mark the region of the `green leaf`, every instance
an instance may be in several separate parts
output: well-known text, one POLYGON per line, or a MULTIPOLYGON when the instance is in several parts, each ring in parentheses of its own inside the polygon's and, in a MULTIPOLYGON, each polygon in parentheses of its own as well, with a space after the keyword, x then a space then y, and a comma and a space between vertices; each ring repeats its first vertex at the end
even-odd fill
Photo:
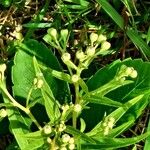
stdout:
MULTIPOLYGON (((47 83, 44 77, 42 76, 40 76, 40 78, 43 82, 43 84, 41 88, 42 95, 44 100, 44 104, 45 104, 44 106, 46 107, 46 111, 51 121, 54 123, 54 121, 58 119, 60 117, 60 113, 58 103, 54 97, 53 93, 51 89, 47 83)), ((33 62, 35 70, 35 72, 38 79, 38 75, 41 75, 42 73, 40 69, 37 61, 35 57, 33 57, 33 62)))
POLYGON ((26 23, 28 24, 23 24, 23 27, 30 28, 37 28, 35 29, 40 28, 48 28, 52 26, 52 24, 50 23, 26 23))
POLYGON ((130 145, 134 144, 144 139, 149 136, 150 136, 150 132, 148 132, 142 135, 131 138, 99 138, 99 143, 95 144, 88 144, 90 143, 83 144, 81 145, 82 149, 83 150, 87 150, 89 149, 94 150, 98 149, 99 150, 104 150, 109 149, 107 148, 114 149, 124 147, 126 147, 130 145))
MULTIPOLYGON (((41 66, 45 66, 52 69, 59 71, 61 70, 61 68, 56 57, 55 57, 50 49, 46 47, 43 43, 39 43, 38 41, 34 40, 29 40, 22 43, 21 43, 17 46, 17 50, 18 50, 15 56, 14 63, 14 65, 12 69, 12 80, 14 85, 13 88, 14 95, 19 98, 21 98, 20 101, 25 101, 29 92, 29 91, 33 85, 34 78, 36 77, 36 74, 33 68, 34 68, 33 61, 33 56, 35 56, 38 62, 41 66)), ((50 86, 53 93, 57 100, 62 101, 66 100, 64 99, 70 99, 65 95, 70 95, 68 91, 68 86, 65 82, 58 80, 51 75, 51 73, 43 73, 46 80, 50 86)), ((41 99, 41 93, 39 89, 35 90, 33 90, 33 91, 30 98, 31 102, 33 100, 41 99)))
MULTIPOLYGON (((120 107, 114 111, 106 117, 104 118, 107 120, 111 117, 113 117, 115 120, 114 124, 126 113, 128 109, 129 109, 139 101, 142 99, 143 95, 140 95, 136 97, 127 102, 121 107, 120 107)), ((102 132, 101 134, 100 130, 103 129, 102 124, 102 122, 100 122, 91 130, 93 131, 90 131, 88 135, 92 136, 90 135, 95 136, 93 137, 97 139, 101 136, 102 132)))
MULTIPOLYGON (((94 75, 89 79, 87 83, 89 91, 93 91, 101 87, 111 81, 116 74, 117 71, 123 64, 129 67, 133 67, 136 71, 137 70, 138 74, 137 78, 135 78, 133 83, 123 86, 120 87, 110 92, 105 95, 106 97, 116 101, 116 102, 125 103, 134 98, 142 94, 145 96, 125 113, 122 118, 118 121, 117 125, 123 124, 124 122, 131 121, 129 126, 131 126, 137 118, 141 115, 143 110, 145 109, 149 102, 149 100, 148 96, 150 95, 150 91, 147 89, 150 89, 150 77, 147 75, 150 74, 150 63, 148 62, 143 62, 142 60, 138 59, 135 60, 127 59, 123 61, 118 60, 107 66, 102 68, 94 75)), ((90 109, 83 110, 83 112, 81 116, 85 121, 87 125, 86 129, 89 131, 90 130, 104 118, 105 113, 108 114, 112 113, 115 109, 107 106, 101 105, 91 104, 86 105, 90 107, 90 109)), ((128 128, 124 129, 127 130, 127 129, 128 128)))
POLYGON ((119 107, 122 106, 122 103, 112 100, 111 99, 104 96, 99 95, 101 94, 95 94, 97 95, 93 95, 83 96, 83 100, 88 101, 86 102, 98 104, 111 106, 115 107, 119 107))

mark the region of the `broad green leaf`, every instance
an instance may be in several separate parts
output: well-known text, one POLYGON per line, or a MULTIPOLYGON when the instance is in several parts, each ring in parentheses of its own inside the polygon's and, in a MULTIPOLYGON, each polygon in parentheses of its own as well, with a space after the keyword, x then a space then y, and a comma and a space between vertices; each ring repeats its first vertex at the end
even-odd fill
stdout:
POLYGON ((24 148, 20 150, 37 150, 39 147, 41 149, 44 143, 44 140, 40 139, 35 139, 37 140, 32 140, 29 145, 28 145, 24 148))
MULTIPOLYGON (((127 102, 121 107, 120 107, 114 111, 106 117, 104 118, 107 120, 111 117, 113 117, 115 120, 114 124, 115 123, 127 112, 128 108, 129 109, 133 106, 139 101, 142 99, 143 95, 140 95, 136 97, 127 102)), ((100 131, 100 129, 104 128, 102 126, 102 122, 101 122, 97 124, 88 135, 91 134, 89 135, 93 134, 91 135, 95 137, 93 138, 97 138, 96 139, 100 137, 102 134, 100 131)))
POLYGON ((101 94, 95 94, 97 95, 93 95, 83 96, 83 100, 88 101, 86 102, 98 104, 111 106, 115 107, 119 107, 123 105, 122 103, 112 100, 111 99, 104 96, 99 95, 101 94))
POLYGON ((99 143, 95 144, 92 144, 88 143, 84 144, 81 145, 82 149, 83 150, 87 150, 89 149, 94 150, 98 149, 99 150, 114 149, 120 148, 122 147, 126 147, 130 145, 132 145, 144 139, 149 136, 150 136, 150 132, 146 132, 148 133, 142 134, 142 135, 131 138, 99 138, 99 143))
MULTIPOLYGON (((44 66, 49 67, 52 69, 59 71, 61 70, 61 68, 56 57, 53 54, 51 50, 46 47, 43 43, 39 43, 38 41, 34 40, 28 40, 23 43, 19 43, 21 44, 17 46, 17 50, 18 50, 15 56, 14 63, 14 65, 12 69, 12 78, 14 86, 13 89, 15 97, 22 98, 22 101, 25 101, 29 92, 29 91, 33 85, 33 81, 36 76, 34 69, 33 60, 33 56, 35 56, 39 64, 44 66), (19 75, 18 73, 19 71, 19 75)), ((52 91, 54 95, 58 100, 63 101, 64 99, 68 99, 68 97, 66 98, 65 96, 70 94, 66 94, 68 91, 68 86, 65 82, 55 79, 57 78, 52 77, 51 73, 49 73, 47 77, 47 74, 44 74, 44 76, 46 80, 50 86, 52 91)), ((40 90, 36 89, 38 90, 34 90, 31 95, 30 100, 41 99, 41 95, 40 90)))
MULTIPOLYGON (((43 84, 41 88, 42 95, 43 97, 46 110, 47 113, 51 121, 54 123, 54 121, 60 117, 60 113, 58 103, 54 97, 53 93, 51 89, 47 83, 44 77, 42 76, 40 76, 40 78, 43 82, 43 84)), ((38 75, 42 75, 42 73, 40 69, 37 61, 35 57, 33 57, 33 62, 35 70, 35 72, 38 79, 38 75)))
MULTIPOLYGON (((134 98, 142 94, 145 96, 138 102, 130 109, 129 109, 119 121, 117 124, 118 126, 123 123, 128 121, 132 121, 129 126, 137 119, 148 104, 149 103, 149 99, 148 97, 150 94, 149 90, 150 86, 150 77, 147 75, 150 74, 150 63, 148 62, 143 62, 142 60, 138 59, 135 60, 127 59, 123 61, 118 60, 107 66, 101 69, 94 75, 89 79, 87 83, 89 91, 93 91, 101 87, 111 81, 116 74, 117 71, 123 64, 127 66, 135 68, 136 71, 137 69, 138 74, 137 78, 135 78, 133 83, 123 86, 120 87, 110 92, 105 95, 106 97, 114 100, 121 103, 125 103, 134 98)), ((90 107, 90 109, 83 110, 83 112, 81 115, 82 117, 85 121, 87 125, 87 130, 89 131, 90 130, 103 119, 105 112, 107 116, 108 115, 116 109, 107 106, 101 105, 91 104, 86 105, 90 107)), ((124 129, 127 130, 127 129, 128 128, 124 129)))

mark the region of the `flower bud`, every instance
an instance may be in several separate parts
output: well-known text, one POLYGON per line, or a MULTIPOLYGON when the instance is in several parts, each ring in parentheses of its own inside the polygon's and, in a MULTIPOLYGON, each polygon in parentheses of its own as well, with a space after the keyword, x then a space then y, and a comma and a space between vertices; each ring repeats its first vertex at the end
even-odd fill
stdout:
POLYGON ((70 139, 70 136, 68 134, 64 134, 63 136, 62 134, 62 142, 64 143, 68 143, 70 139))
POLYGON ((36 88, 40 88, 38 89, 42 88, 42 87, 44 83, 42 79, 34 78, 34 86, 35 84, 36 88))
POLYGON ((128 76, 133 72, 134 68, 132 67, 127 67, 125 71, 125 74, 128 76))
POLYGON ((72 82, 74 83, 78 82, 79 78, 79 76, 75 74, 71 77, 72 82))
POLYGON ((57 30, 54 28, 49 28, 51 29, 47 29, 49 30, 47 31, 49 35, 53 37, 55 39, 57 39, 57 30))
POLYGON ((82 106, 79 104, 75 104, 74 107, 74 111, 78 113, 79 112, 82 110, 82 106))
POLYGON ((109 127, 107 126, 104 130, 104 135, 108 135, 109 131, 109 127))
POLYGON ((63 29, 60 31, 61 37, 62 37, 64 41, 66 41, 68 34, 68 29, 63 29))
POLYGON ((0 72, 4 72, 6 69, 6 64, 0 64, 0 72))
POLYGON ((52 131, 52 129, 50 125, 45 125, 43 129, 43 132, 46 134, 50 134, 52 131))
POLYGON ((68 146, 70 150, 76 149, 75 148, 75 144, 69 144, 69 146, 68 146))
POLYGON ((50 145, 52 142, 51 138, 49 137, 48 136, 47 141, 50 145))
POLYGON ((80 60, 78 61, 82 61, 81 62, 85 60, 86 56, 83 51, 77 51, 76 54, 76 58, 80 60))
POLYGON ((61 58, 62 58, 62 59, 64 63, 69 61, 71 59, 71 55, 68 53, 64 53, 61 58))
POLYGON ((93 47, 88 47, 86 51, 87 55, 90 56, 94 56, 95 52, 95 48, 93 47))
POLYGON ((96 41, 97 41, 98 37, 98 34, 95 33, 91 33, 90 36, 90 40, 92 44, 96 41))
POLYGON ((130 75, 131 78, 136 78, 137 76, 138 75, 136 70, 133 70, 131 74, 130 75))
POLYGON ((5 117, 7 116, 7 111, 5 109, 1 109, 0 112, 0 117, 4 118, 5 117))
POLYGON ((103 42, 102 43, 101 47, 101 51, 104 50, 102 51, 107 50, 111 47, 111 44, 109 42, 105 41, 103 42))
POLYGON ((97 42, 101 43, 102 42, 107 40, 106 36, 105 36, 101 34, 98 36, 97 42))
POLYGON ((18 25, 15 29, 16 32, 20 32, 22 29, 22 25, 18 25))
POLYGON ((74 144, 74 138, 72 136, 69 141, 70 144, 74 144))

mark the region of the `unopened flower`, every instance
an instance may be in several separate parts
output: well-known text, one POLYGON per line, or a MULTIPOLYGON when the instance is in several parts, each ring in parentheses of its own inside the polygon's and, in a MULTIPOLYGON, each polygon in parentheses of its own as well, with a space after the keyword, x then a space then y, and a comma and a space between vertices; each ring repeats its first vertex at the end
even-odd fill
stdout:
POLYGON ((43 129, 43 132, 46 134, 50 134, 52 131, 52 129, 50 125, 45 125, 43 129))
POLYGON ((86 51, 87 55, 89 56, 93 56, 95 53, 95 48, 93 47, 88 47, 86 51))
POLYGON ((67 104, 65 105, 64 105, 61 107, 64 113, 65 112, 68 110, 70 109, 68 108, 70 108, 68 104, 67 104))
POLYGON ((109 127, 107 126, 104 130, 104 134, 103 132, 104 135, 108 135, 109 131, 109 127))
POLYGON ((101 34, 97 37, 99 38, 96 40, 100 43, 107 40, 106 36, 105 36, 101 34))
POLYGON ((90 40, 92 44, 96 41, 97 41, 98 37, 98 34, 95 33, 91 33, 90 36, 90 40))
POLYGON ((101 46, 101 50, 104 50, 102 51, 107 50, 111 47, 111 44, 109 42, 105 41, 103 42, 102 42, 101 46))
POLYGON ((49 138, 48 136, 47 141, 49 144, 53 142, 52 141, 50 137, 49 138))
POLYGON ((73 144, 74 142, 74 138, 72 136, 69 141, 70 144, 73 144))
POLYGON ((127 67, 125 71, 125 74, 128 76, 133 72, 134 68, 132 67, 127 67))
POLYGON ((42 88, 42 87, 44 83, 42 79, 35 78, 34 80, 34 84, 36 87, 37 88, 42 88))
POLYGON ((3 80, 4 78, 4 72, 6 69, 6 64, 0 64, 0 80, 3 80))
POLYGON ((62 58, 62 59, 64 63, 69 61, 71 59, 71 55, 68 53, 64 53, 61 58, 62 58))
POLYGON ((137 76, 138 75, 136 70, 133 70, 131 74, 130 75, 131 78, 136 78, 137 76))
POLYGON ((47 31, 49 35, 51 35, 55 40, 57 37, 57 30, 54 28, 49 28, 51 29, 47 29, 49 30, 47 31))
POLYGON ((64 134, 63 136, 62 134, 62 142, 64 143, 68 143, 70 139, 70 136, 68 134, 64 134))
POLYGON ((60 31, 61 37, 65 40, 66 40, 68 35, 68 29, 63 29, 60 31))
POLYGON ((74 83, 78 82, 79 78, 79 76, 75 74, 73 75, 72 75, 71 79, 73 83, 74 83))
POLYGON ((75 104, 74 107, 74 111, 78 113, 79 112, 82 110, 82 106, 79 104, 75 104))
POLYGON ((62 120, 60 124, 59 123, 58 131, 61 132, 65 130, 66 128, 66 126, 62 120))
POLYGON ((76 58, 80 60, 78 61, 81 61, 81 63, 84 59, 85 61, 86 56, 83 51, 77 51, 76 54, 76 58))
POLYGON ((5 109, 1 109, 0 112, 0 117, 4 118, 5 117, 7 116, 7 111, 5 109))
POLYGON ((69 146, 69 150, 71 150, 75 149, 75 144, 69 144, 68 148, 69 146))

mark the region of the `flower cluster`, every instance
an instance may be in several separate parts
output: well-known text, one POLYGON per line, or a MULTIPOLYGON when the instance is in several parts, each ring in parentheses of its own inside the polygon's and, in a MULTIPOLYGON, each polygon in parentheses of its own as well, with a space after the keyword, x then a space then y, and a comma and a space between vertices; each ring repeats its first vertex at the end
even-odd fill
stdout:
POLYGON ((72 136, 71 138, 69 134, 63 134, 61 138, 62 143, 60 147, 60 150, 67 150, 67 149, 71 150, 75 149, 74 139, 72 136))
POLYGON ((116 80, 123 81, 125 81, 126 77, 136 78, 137 76, 138 75, 136 70, 132 67, 127 67, 126 65, 122 65, 119 71, 116 76, 116 80))
POLYGON ((103 130, 104 130, 103 134, 106 135, 108 135, 110 130, 113 128, 115 121, 116 120, 112 117, 108 118, 108 120, 105 120, 102 125, 103 125, 103 130))

